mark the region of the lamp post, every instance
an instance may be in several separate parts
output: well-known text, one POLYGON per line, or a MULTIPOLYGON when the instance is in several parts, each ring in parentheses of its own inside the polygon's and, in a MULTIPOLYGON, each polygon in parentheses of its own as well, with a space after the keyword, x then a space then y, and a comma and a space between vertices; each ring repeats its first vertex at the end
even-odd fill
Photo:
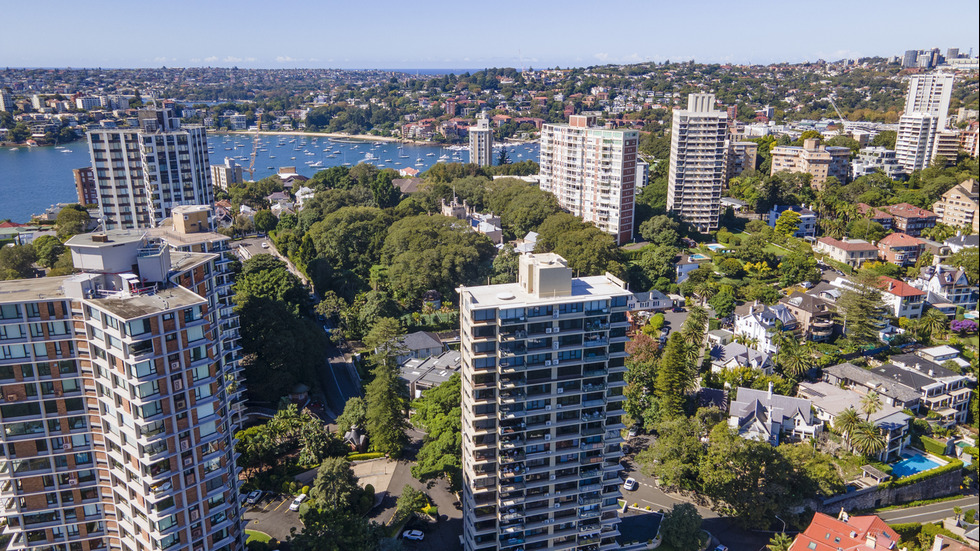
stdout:
POLYGON ((785 533, 786 531, 786 521, 782 519, 777 515, 774 515, 775 517, 783 523, 783 528, 782 532, 785 533))

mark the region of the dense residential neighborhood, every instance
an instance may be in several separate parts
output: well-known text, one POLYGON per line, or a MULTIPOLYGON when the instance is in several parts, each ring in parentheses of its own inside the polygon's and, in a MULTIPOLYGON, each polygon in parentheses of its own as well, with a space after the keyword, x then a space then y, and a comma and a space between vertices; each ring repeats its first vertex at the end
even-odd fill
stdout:
POLYGON ((84 139, 90 164, 69 171, 79 200, 0 224, 0 422, 3 426, 0 489, 3 540, 9 550, 204 550, 463 549, 467 551, 578 550, 977 550, 979 334, 978 59, 950 47, 879 58, 764 65, 673 62, 549 69, 509 68, 431 75, 375 70, 192 68, 128 69, 0 69, 0 140, 19 155, 84 139), (447 152, 427 165, 402 151, 410 145, 447 152), (283 155, 268 177, 256 177, 259 152, 283 155), (509 158, 530 142, 538 146, 536 158, 509 158))

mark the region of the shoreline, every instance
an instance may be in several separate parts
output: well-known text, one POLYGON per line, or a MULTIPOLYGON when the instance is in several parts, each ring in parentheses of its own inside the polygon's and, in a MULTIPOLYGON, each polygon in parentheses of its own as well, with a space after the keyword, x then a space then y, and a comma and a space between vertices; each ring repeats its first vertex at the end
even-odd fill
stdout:
MULTIPOLYGON (((285 131, 243 131, 239 130, 231 131, 209 131, 208 134, 221 135, 237 135, 252 136, 256 134, 264 136, 274 136, 278 135, 323 137, 368 142, 374 141, 378 142, 399 143, 427 146, 443 147, 465 145, 465 143, 442 143, 433 141, 404 139, 395 137, 366 134, 352 134, 333 132, 285 131)), ((515 138, 506 138, 501 142, 516 145, 537 143, 539 140, 522 140, 515 138)))

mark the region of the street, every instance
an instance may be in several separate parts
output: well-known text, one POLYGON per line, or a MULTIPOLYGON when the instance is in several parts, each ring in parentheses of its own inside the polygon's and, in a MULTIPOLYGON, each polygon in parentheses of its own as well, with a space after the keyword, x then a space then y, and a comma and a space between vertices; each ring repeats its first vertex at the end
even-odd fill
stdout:
POLYGON ((878 513, 878 516, 890 524, 905 523, 926 523, 937 522, 954 515, 953 507, 960 507, 964 512, 970 509, 980 509, 980 498, 976 493, 968 496, 952 500, 917 507, 891 510, 878 513))

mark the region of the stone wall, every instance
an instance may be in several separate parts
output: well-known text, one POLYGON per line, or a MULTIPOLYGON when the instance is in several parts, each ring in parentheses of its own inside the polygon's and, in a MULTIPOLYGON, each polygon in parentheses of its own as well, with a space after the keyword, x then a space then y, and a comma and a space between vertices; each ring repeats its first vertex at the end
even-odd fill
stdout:
POLYGON ((843 506, 845 511, 866 510, 915 501, 947 496, 957 492, 963 480, 963 474, 961 468, 949 472, 901 487, 885 487, 875 486, 832 497, 812 505, 816 505, 815 510, 835 516, 843 506))

